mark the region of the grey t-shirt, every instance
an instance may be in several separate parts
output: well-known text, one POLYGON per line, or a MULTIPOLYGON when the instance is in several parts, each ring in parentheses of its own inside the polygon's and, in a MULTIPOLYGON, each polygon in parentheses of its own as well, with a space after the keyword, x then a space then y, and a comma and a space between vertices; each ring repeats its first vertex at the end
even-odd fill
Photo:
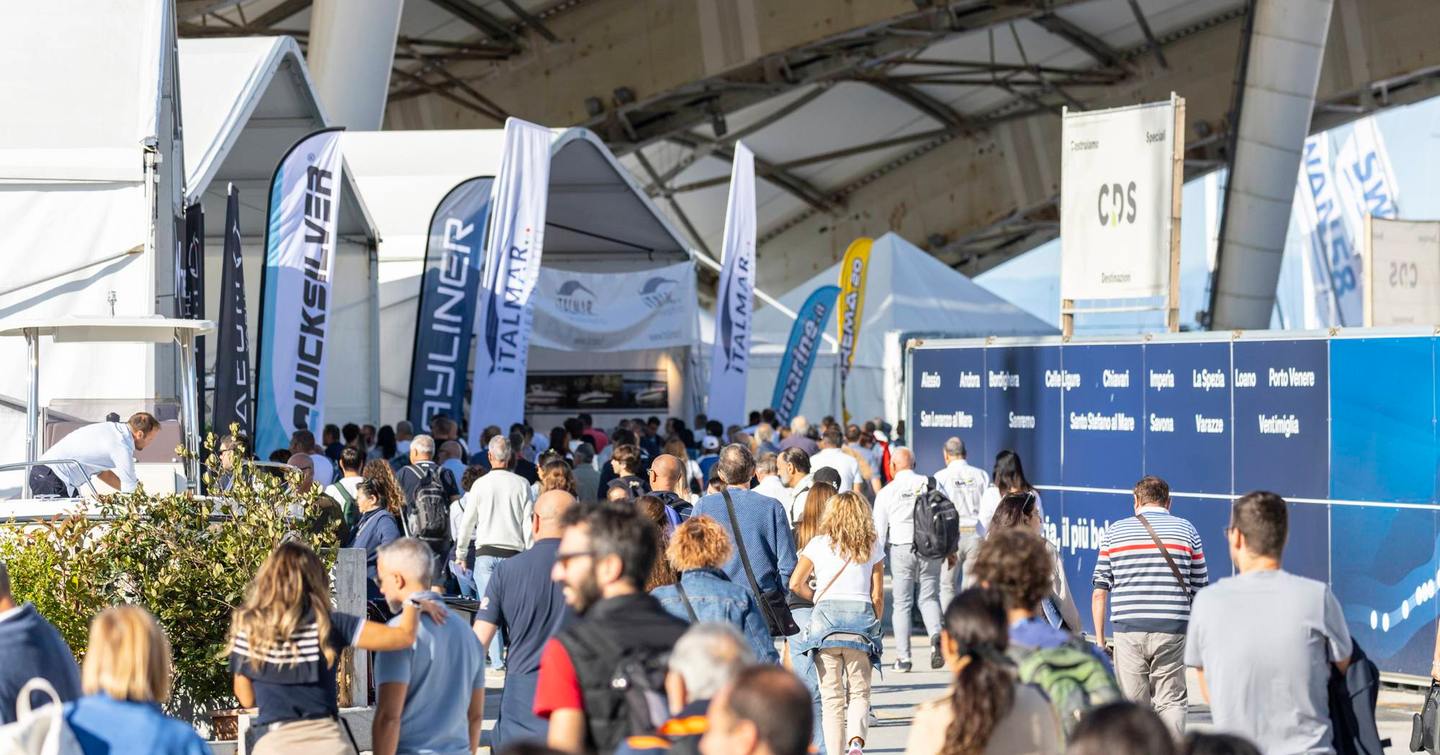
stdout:
POLYGON ((1214 724, 1218 730, 1235 733, 1252 740, 1266 755, 1321 754, 1333 752, 1327 692, 1330 661, 1349 658, 1353 645, 1338 602, 1324 583, 1280 571, 1257 571, 1225 579, 1197 592, 1189 621, 1185 657, 1186 665, 1203 669, 1210 695, 1214 724))

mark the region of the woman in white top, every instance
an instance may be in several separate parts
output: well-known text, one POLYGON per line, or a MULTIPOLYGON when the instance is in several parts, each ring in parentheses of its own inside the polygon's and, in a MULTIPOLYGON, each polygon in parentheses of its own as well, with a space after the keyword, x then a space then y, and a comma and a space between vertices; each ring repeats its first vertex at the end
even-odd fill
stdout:
MULTIPOLYGON (((1046 538, 1052 559, 1051 592, 1041 603, 1044 618, 1053 626, 1078 635, 1082 630, 1079 611, 1070 590, 1059 550, 1046 538)), ((1026 529, 1043 536, 1043 519, 1038 506, 1038 495, 1032 492, 1007 494, 1000 502, 993 515, 988 535, 1010 528, 1026 529)))
POLYGON ((815 603, 808 633, 809 651, 814 659, 821 694, 822 724, 827 753, 831 755, 861 755, 867 732, 872 668, 880 662, 880 622, 883 617, 883 557, 868 503, 857 492, 845 491, 828 500, 818 533, 802 548, 789 587, 792 592, 815 603))
POLYGON ((1008 630, 1000 597, 986 588, 970 588, 955 597, 945 611, 945 630, 941 635, 941 652, 953 677, 949 694, 918 706, 912 723, 905 755, 1060 755, 1063 749, 1059 718, 1042 693, 1035 687, 1019 683, 1005 653, 1008 643, 1008 630))
POLYGON ((1024 472, 1020 457, 1015 451, 1006 449, 997 453, 991 479, 993 483, 983 491, 979 505, 979 522, 982 530, 989 530, 991 521, 1001 499, 1006 495, 1014 493, 1034 493, 1039 518, 1044 519, 1043 506, 1040 502, 1039 492, 1028 481, 1024 472))

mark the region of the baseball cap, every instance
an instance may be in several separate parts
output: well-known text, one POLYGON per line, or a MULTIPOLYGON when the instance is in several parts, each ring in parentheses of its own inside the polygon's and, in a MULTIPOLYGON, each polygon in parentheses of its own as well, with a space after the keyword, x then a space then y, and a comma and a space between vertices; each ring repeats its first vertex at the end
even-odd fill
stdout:
POLYGON ((706 435, 702 441, 702 449, 707 450, 719 450, 721 446, 720 439, 712 435, 706 435))
POLYGON ((840 487, 841 479, 838 471, 831 467, 820 467, 813 472, 813 480, 818 483, 822 482, 830 484, 838 490, 840 487))

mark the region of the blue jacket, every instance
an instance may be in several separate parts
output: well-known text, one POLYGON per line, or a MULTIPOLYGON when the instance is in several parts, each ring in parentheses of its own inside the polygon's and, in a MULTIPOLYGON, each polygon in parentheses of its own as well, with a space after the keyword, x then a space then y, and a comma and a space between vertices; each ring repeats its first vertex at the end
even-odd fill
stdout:
MULTIPOLYGON (((81 683, 79 671, 72 652, 58 631, 38 613, 33 604, 27 603, 17 608, 0 622, 0 725, 14 721, 16 699, 21 688, 33 677, 43 677, 52 683, 62 702, 72 701, 81 695, 81 683)), ((46 695, 36 695, 32 699, 37 705, 50 702, 46 695)))
MULTIPOLYGON (((694 622, 714 622, 727 624, 742 632, 755 654, 758 663, 779 663, 779 658, 758 604, 748 588, 734 583, 720 570, 711 568, 684 571, 680 577, 691 607, 695 613, 694 622)), ((692 620, 675 585, 657 587, 652 594, 670 614, 687 621, 692 620)))
POLYGON ((355 528, 354 539, 349 547, 366 549, 368 582, 367 591, 367 599, 372 601, 383 600, 378 584, 377 553, 379 548, 401 537, 402 533, 393 515, 383 508, 377 508, 363 514, 355 528))
MULTIPOLYGON (((788 590, 788 583, 796 565, 796 552, 787 514, 779 502, 765 495, 746 489, 732 488, 730 492, 750 562, 761 591, 788 590)), ((748 587, 749 583, 740 559, 739 550, 723 496, 717 493, 704 496, 694 506, 692 516, 707 515, 719 522, 731 539, 732 555, 723 570, 733 583, 748 587)))

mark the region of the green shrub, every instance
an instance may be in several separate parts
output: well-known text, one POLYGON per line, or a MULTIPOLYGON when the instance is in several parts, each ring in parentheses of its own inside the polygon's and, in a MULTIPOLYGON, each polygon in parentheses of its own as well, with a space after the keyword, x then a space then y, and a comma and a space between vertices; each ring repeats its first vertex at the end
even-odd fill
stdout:
MULTIPOLYGON (((155 495, 138 488, 134 493, 104 496, 98 505, 99 520, 76 513, 39 525, 0 527, 0 559, 8 563, 16 600, 32 602, 59 630, 79 658, 84 656, 90 619, 106 606, 130 602, 148 607, 168 633, 174 656, 174 698, 169 706, 173 713, 189 715, 234 705, 225 653, 231 611, 243 598, 245 587, 269 552, 286 534, 297 533, 333 565, 335 534, 317 529, 319 488, 300 495, 291 492, 299 483, 298 472, 285 479, 241 460, 232 485, 222 499, 197 498, 188 493, 155 495)), ((221 477, 217 453, 210 453, 205 476, 208 487, 221 477)), ((216 441, 211 435, 205 444, 212 452, 216 441)))

